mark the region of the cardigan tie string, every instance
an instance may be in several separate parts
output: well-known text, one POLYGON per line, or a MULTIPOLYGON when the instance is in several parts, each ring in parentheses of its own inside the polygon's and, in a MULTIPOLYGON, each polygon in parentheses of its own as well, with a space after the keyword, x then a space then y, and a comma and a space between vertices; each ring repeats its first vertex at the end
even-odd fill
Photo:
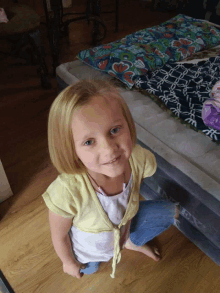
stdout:
POLYGON ((120 238, 120 230, 116 225, 114 228, 114 254, 112 264, 112 274, 110 276, 113 278, 115 278, 116 263, 117 265, 120 261, 121 259, 120 244, 119 246, 120 238))

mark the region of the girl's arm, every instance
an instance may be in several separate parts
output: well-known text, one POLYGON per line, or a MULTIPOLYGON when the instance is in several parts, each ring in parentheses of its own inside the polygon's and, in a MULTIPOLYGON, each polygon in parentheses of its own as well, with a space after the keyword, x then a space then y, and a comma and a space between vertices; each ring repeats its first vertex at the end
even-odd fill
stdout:
POLYGON ((49 219, 51 234, 53 245, 56 252, 58 256, 64 264, 73 264, 77 263, 77 261, 74 256, 72 249, 70 238, 68 233, 72 225, 72 219, 63 217, 54 213, 49 210, 49 219))
POLYGON ((63 263, 63 271, 68 274, 79 279, 80 278, 85 274, 81 272, 80 273, 80 269, 85 267, 83 266, 86 266, 77 261, 73 253, 71 242, 70 238, 68 233, 72 225, 72 219, 66 218, 65 218, 54 213, 49 210, 49 224, 50 222, 51 235, 54 248, 58 256, 61 260, 63 263))

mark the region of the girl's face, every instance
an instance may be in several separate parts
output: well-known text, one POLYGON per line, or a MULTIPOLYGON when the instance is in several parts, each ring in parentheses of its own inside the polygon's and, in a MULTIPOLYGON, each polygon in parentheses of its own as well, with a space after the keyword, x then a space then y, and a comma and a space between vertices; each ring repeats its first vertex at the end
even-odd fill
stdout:
POLYGON ((123 115, 120 104, 114 99, 110 100, 96 95, 88 104, 75 111, 72 123, 72 130, 76 153, 78 157, 92 176, 96 177, 101 174, 111 178, 119 176, 124 172, 132 151, 132 141, 128 125, 123 115))

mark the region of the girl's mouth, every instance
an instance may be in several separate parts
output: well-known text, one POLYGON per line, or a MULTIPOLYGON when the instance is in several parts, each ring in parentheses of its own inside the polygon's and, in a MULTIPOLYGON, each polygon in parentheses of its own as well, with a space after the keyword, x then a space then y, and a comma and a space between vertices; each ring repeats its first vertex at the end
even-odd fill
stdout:
POLYGON ((121 157, 121 155, 116 158, 107 163, 104 164, 108 165, 113 164, 117 162, 118 162, 121 157))

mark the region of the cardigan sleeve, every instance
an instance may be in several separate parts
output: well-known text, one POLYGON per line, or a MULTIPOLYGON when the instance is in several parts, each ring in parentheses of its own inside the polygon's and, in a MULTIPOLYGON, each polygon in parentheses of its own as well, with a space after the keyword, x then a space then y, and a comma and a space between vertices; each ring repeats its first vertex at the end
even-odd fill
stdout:
POLYGON ((144 179, 144 178, 152 176, 156 171, 157 167, 157 164, 155 156, 152 152, 146 149, 139 145, 136 145, 135 154, 136 159, 139 166, 139 169, 141 173, 141 178, 144 179))
POLYGON ((50 210, 55 213, 66 218, 72 218, 76 215, 76 211, 75 202, 73 196, 66 186, 60 182, 59 178, 57 178, 48 188, 42 196, 44 200, 46 205, 49 209, 50 210))
POLYGON ((155 156, 153 153, 147 150, 144 151, 146 151, 145 154, 146 154, 145 157, 145 165, 144 167, 143 178, 150 177, 150 176, 154 175, 154 172, 155 174, 157 168, 157 164, 155 156))

